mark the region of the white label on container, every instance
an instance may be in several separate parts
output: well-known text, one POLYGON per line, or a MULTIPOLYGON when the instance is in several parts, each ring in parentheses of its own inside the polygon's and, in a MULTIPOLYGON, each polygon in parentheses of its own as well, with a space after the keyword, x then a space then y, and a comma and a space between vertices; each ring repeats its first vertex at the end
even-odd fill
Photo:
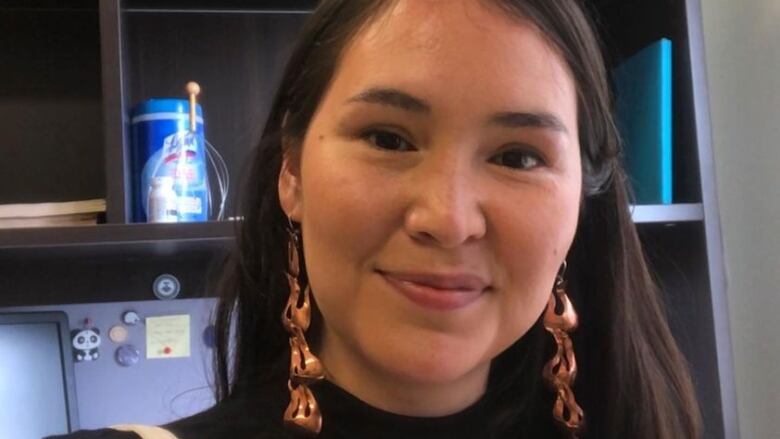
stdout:
POLYGON ((179 214, 201 214, 203 210, 201 199, 197 197, 180 196, 178 199, 178 208, 179 214))

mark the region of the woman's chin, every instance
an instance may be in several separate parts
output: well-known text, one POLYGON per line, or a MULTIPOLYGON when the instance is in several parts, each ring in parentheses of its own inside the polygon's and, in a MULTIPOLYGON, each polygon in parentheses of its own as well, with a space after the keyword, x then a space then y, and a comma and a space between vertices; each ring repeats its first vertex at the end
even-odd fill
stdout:
POLYGON ((434 343, 418 340, 414 343, 394 344, 374 347, 373 352, 365 352, 368 356, 373 357, 372 362, 387 374, 396 378, 399 382, 423 386, 432 386, 443 385, 460 381, 484 372, 486 379, 489 366, 489 355, 485 360, 486 354, 484 346, 465 346, 461 343, 434 343))

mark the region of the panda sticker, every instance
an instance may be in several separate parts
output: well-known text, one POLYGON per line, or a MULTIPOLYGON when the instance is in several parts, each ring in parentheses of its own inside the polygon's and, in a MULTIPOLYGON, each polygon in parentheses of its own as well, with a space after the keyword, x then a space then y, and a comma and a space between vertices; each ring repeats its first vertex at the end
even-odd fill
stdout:
POLYGON ((73 354, 75 362, 92 361, 99 359, 99 353, 98 348, 101 342, 100 332, 98 328, 90 327, 92 328, 78 329, 71 331, 73 351, 73 354))

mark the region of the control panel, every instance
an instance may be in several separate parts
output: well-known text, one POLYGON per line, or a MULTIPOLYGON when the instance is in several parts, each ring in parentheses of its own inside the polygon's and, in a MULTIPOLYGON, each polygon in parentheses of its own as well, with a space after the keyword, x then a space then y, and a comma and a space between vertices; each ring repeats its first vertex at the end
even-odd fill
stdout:
POLYGON ((212 389, 212 357, 215 334, 210 322, 216 299, 173 299, 177 290, 175 279, 162 278, 155 282, 155 288, 160 288, 159 300, 4 308, 0 311, 63 311, 68 315, 71 327, 70 333, 80 424, 82 429, 91 429, 124 423, 163 424, 201 411, 215 404, 212 389))

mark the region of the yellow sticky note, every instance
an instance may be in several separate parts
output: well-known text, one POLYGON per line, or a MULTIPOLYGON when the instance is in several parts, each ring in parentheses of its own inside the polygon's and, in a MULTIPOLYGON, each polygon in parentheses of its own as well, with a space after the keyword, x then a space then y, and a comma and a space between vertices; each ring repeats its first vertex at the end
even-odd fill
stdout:
POLYGON ((171 316, 146 317, 146 359, 190 357, 190 315, 169 315, 171 316))

